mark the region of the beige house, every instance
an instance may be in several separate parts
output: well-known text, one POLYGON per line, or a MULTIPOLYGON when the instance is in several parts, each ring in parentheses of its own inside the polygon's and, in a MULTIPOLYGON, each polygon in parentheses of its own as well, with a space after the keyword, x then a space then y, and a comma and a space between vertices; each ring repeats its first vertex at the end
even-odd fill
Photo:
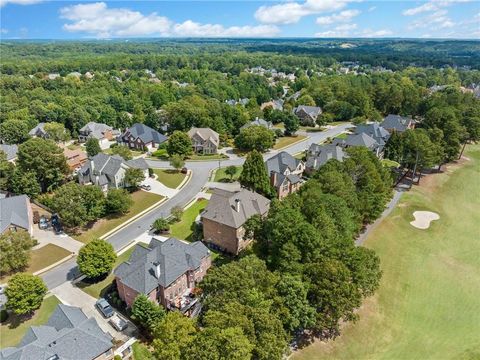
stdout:
POLYGON ((265 162, 266 169, 269 176, 271 185, 276 189, 278 198, 281 199, 298 190, 302 184, 302 180, 301 178, 305 169, 305 165, 303 161, 295 158, 288 153, 283 151, 272 157, 265 162))
POLYGON ((233 192, 219 189, 215 189, 209 202, 205 210, 201 215, 203 226, 204 241, 223 251, 237 255, 241 251, 248 246, 252 239, 245 238, 245 233, 244 224, 248 219, 257 214, 263 217, 269 212, 270 200, 257 193, 244 189, 233 192))
POLYGON ((193 151, 196 153, 209 154, 216 154, 219 146, 219 134, 211 129, 209 128, 191 128, 187 133, 190 138, 192 142, 193 151))

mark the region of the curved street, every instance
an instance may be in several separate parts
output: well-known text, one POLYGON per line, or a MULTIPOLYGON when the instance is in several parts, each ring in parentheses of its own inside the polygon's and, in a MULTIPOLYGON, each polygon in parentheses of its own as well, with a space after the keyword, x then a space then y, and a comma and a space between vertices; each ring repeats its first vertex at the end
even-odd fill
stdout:
MULTIPOLYGON (((147 213, 119 230, 105 239, 111 243, 116 251, 128 246, 131 242, 139 236, 149 231, 151 225, 156 218, 169 216, 172 208, 176 206, 183 207, 191 201, 204 187, 208 181, 211 171, 217 168, 232 165, 241 165, 246 159, 232 155, 232 159, 204 161, 188 161, 185 166, 193 172, 188 183, 173 197, 169 199, 156 208, 147 213)), ((301 152, 307 150, 312 143, 320 143, 324 141, 328 138, 332 138, 343 132, 352 125, 350 123, 338 125, 324 131, 307 133, 297 132, 300 134, 308 136, 305 140, 291 145, 281 150, 280 151, 285 151, 293 155, 301 152)), ((76 258, 73 258, 42 274, 41 276, 49 289, 53 289, 66 281, 71 281, 79 275, 76 265, 76 258)), ((148 164, 153 168, 172 168, 167 161, 147 160, 148 164)), ((266 160, 279 152, 275 149, 263 155, 266 160)))

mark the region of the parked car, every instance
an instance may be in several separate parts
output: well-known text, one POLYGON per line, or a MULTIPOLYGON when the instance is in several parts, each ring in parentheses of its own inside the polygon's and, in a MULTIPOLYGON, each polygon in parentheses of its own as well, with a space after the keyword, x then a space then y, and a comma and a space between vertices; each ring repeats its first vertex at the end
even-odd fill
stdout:
POLYGON ((45 216, 41 216, 38 223, 39 228, 43 230, 47 229, 49 226, 48 220, 47 220, 45 216))
POLYGON ((51 218, 51 224, 56 234, 59 234, 63 232, 63 228, 58 215, 57 214, 53 214, 51 218))
POLYGON ((117 315, 113 316, 112 317, 109 321, 110 324, 118 331, 122 331, 128 327, 128 323, 117 315))
POLYGON ((110 305, 104 298, 99 298, 101 299, 97 300, 96 305, 99 310, 105 318, 109 318, 113 316, 114 315, 114 311, 112 307, 110 305))
POLYGON ((149 191, 151 190, 151 185, 141 185, 140 188, 144 190, 149 191))

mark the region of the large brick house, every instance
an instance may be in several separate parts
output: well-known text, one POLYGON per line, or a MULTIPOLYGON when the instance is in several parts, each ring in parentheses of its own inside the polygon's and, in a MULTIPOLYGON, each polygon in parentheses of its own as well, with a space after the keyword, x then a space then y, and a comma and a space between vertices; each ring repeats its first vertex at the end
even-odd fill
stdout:
POLYGON ((190 138, 192 142, 193 151, 196 153, 209 154, 216 154, 220 143, 219 134, 213 130, 209 128, 191 128, 187 133, 190 138))
POLYGON ((179 309, 182 313, 191 314, 196 309, 197 301, 192 295, 192 291, 203 278, 211 265, 211 252, 203 243, 199 242, 188 243, 172 238, 162 241, 152 238, 148 247, 137 244, 128 261, 122 263, 114 271, 115 278, 120 298, 126 302, 127 306, 131 307, 136 297, 140 294, 145 294, 153 301, 158 303, 169 309, 179 309))
POLYGON ((281 199, 298 190, 302 182, 301 178, 305 169, 305 164, 300 160, 295 158, 288 153, 283 151, 272 157, 265 162, 266 169, 269 176, 271 185, 276 189, 278 198, 281 199))
POLYGON ((166 141, 167 141, 167 137, 155 130, 143 124, 137 123, 128 128, 123 134, 121 134, 118 139, 118 142, 132 149, 142 150, 146 148, 150 151, 156 148, 161 144, 166 141))
POLYGON ((320 107, 312 106, 299 105, 299 106, 293 109, 294 114, 300 119, 300 123, 305 126, 315 126, 317 118, 322 114, 322 110, 320 107))
POLYGON ((264 217, 268 212, 270 204, 270 200, 257 193, 244 189, 233 192, 219 189, 215 189, 209 202, 206 208, 201 215, 203 227, 204 240, 208 243, 223 251, 236 255, 250 243, 252 239, 245 238, 245 234, 244 223, 251 217, 257 214, 264 217))

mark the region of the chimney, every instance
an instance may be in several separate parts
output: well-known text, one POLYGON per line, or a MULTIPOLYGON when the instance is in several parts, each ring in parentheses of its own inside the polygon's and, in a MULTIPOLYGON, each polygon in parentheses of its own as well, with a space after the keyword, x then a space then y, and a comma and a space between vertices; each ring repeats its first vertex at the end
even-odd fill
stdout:
POLYGON ((275 171, 271 171, 270 174, 270 184, 271 186, 275 186, 277 179, 277 173, 275 171))
POLYGON ((235 199, 235 210, 236 212, 240 212, 240 208, 241 200, 239 199, 235 199))
POLYGON ((155 276, 158 280, 160 278, 161 272, 160 263, 154 263, 153 265, 154 265, 155 276))

